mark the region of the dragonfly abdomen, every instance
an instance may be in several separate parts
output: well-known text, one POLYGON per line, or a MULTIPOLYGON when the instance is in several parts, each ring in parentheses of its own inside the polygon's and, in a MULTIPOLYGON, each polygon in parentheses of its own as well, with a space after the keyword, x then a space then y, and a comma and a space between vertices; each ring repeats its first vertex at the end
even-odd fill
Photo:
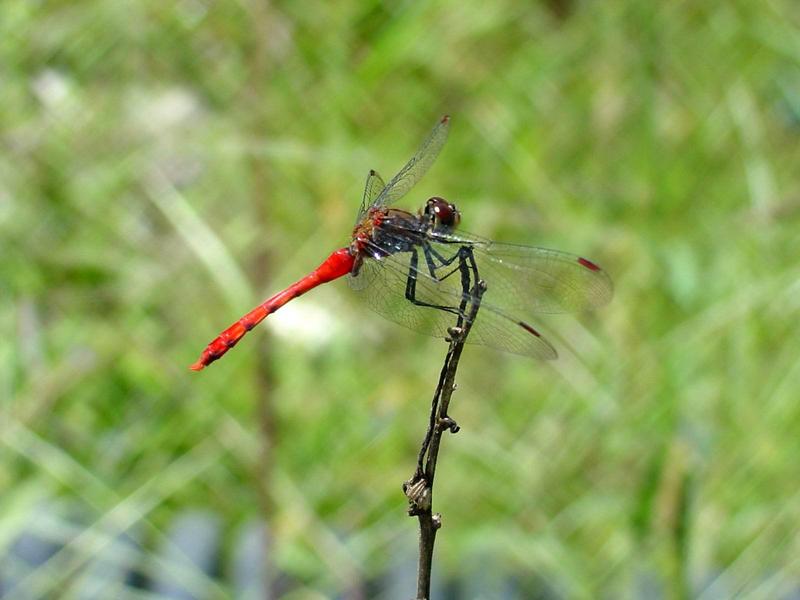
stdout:
POLYGON ((236 345, 243 336, 269 315, 276 311, 288 302, 321 284, 334 280, 350 273, 356 259, 347 247, 334 252, 318 267, 311 273, 263 302, 217 336, 205 349, 198 360, 189 367, 197 372, 220 358, 231 348, 236 345))

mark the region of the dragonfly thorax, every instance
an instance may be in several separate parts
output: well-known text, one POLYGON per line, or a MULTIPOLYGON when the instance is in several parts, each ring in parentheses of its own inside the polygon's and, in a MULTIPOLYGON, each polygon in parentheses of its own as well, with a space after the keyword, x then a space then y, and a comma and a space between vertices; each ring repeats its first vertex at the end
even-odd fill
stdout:
POLYGON ((378 259, 397 253, 409 252, 422 245, 424 240, 436 238, 438 234, 449 234, 460 221, 460 214, 455 205, 439 197, 433 197, 428 200, 423 208, 416 214, 404 210, 392 208, 372 208, 364 219, 354 230, 352 249, 354 253, 378 259))
POLYGON ((367 254, 377 259, 400 252, 408 252, 419 245, 425 237, 428 228, 427 219, 404 210, 390 208, 382 211, 373 217, 373 226, 370 232, 370 241, 366 249, 367 254))

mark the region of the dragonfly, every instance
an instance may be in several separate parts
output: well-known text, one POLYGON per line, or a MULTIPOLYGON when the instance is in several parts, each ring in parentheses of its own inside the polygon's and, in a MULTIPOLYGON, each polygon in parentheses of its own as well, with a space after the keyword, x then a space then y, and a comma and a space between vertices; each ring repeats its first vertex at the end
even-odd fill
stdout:
POLYGON ((530 322, 537 313, 577 312, 597 308, 609 302, 614 290, 608 274, 595 262, 580 256, 550 249, 492 241, 460 230, 461 213, 454 204, 439 196, 430 197, 417 213, 394 207, 427 173, 445 144, 450 126, 450 117, 442 117, 414 155, 387 185, 376 171, 370 170, 349 244, 331 253, 317 268, 246 314, 211 341, 191 368, 197 372, 223 356, 260 322, 290 301, 320 285, 344 277, 373 310, 392 321, 425 334, 448 338, 454 322, 470 324, 470 334, 466 341, 525 356, 548 360, 558 357, 554 347, 530 322), (468 309, 478 283, 487 285, 473 323, 468 309))

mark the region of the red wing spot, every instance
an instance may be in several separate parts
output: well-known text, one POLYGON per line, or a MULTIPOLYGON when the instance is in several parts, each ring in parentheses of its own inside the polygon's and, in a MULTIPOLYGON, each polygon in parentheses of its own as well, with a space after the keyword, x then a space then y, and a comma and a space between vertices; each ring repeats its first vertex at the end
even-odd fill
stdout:
POLYGON ((577 260, 577 262, 586 268, 592 271, 599 271, 601 270, 599 266, 587 259, 580 257, 577 260))
POLYGON ((449 121, 450 120, 450 116, 448 115, 444 115, 441 120, 440 122, 443 123, 445 123, 449 121))
POLYGON ((541 334, 531 326, 528 324, 524 322, 520 321, 519 324, 522 328, 529 332, 537 337, 541 337, 541 334))

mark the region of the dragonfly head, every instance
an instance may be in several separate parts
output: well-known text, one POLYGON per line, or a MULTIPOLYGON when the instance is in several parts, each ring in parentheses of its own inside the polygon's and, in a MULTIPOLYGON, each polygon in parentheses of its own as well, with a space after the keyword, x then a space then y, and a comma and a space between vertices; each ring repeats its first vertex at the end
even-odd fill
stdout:
POLYGON ((430 197, 427 201, 422 214, 429 219, 434 229, 444 228, 451 229, 457 227, 461 219, 460 214, 455 205, 440 197, 430 197))

